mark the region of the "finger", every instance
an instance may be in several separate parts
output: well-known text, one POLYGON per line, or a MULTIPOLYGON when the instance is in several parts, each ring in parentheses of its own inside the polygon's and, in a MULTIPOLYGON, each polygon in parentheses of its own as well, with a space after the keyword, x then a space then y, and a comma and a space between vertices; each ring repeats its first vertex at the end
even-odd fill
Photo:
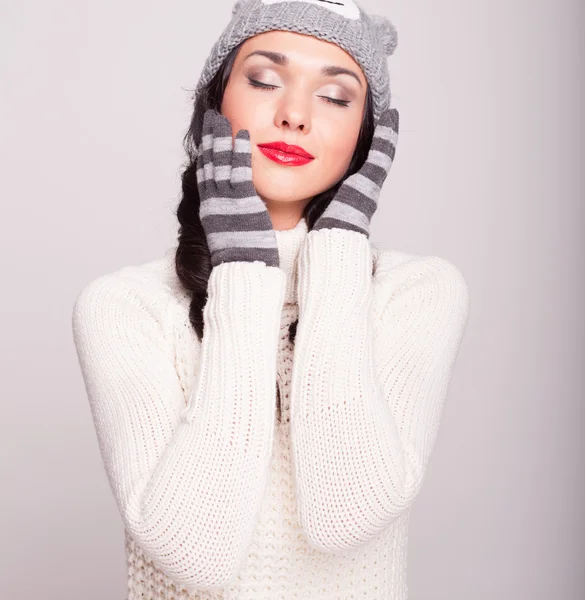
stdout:
POLYGON ((249 130, 241 129, 238 132, 234 141, 234 150, 232 164, 232 170, 231 183, 233 187, 247 188, 249 193, 249 185, 252 180, 251 142, 249 130))
POLYGON ((398 135, 399 127, 399 111, 393 107, 392 109, 388 108, 382 114, 378 122, 378 125, 391 127, 398 135))
POLYGON ((217 112, 213 109, 208 109, 204 115, 202 133, 201 151, 202 159, 202 167, 204 171, 205 188, 209 190, 213 184, 213 123, 217 112))
POLYGON ((398 134, 399 112, 395 109, 388 109, 382 113, 375 130, 373 139, 371 149, 378 151, 390 156, 393 160, 397 143, 398 134))
POLYGON ((236 135, 234 143, 234 152, 233 156, 231 185, 234 198, 237 198, 238 210, 241 214, 247 214, 246 218, 255 231, 264 231, 272 229, 272 223, 265 206, 258 194, 253 183, 252 160, 250 130, 240 129, 236 135))
POLYGON ((359 172, 380 187, 381 187, 387 177, 395 157, 398 133, 399 115, 397 109, 389 109, 382 113, 375 130, 374 135, 365 165, 359 172))
POLYGON ((213 167, 213 177, 218 191, 221 196, 227 196, 229 193, 232 165, 233 144, 231 123, 228 118, 223 115, 216 113, 213 120, 213 155, 212 159, 213 167))
POLYGON ((206 189, 206 185, 205 174, 203 166, 203 154, 202 149, 200 146, 196 159, 196 173, 197 185, 199 193, 200 201, 202 201, 206 199, 208 195, 206 189))

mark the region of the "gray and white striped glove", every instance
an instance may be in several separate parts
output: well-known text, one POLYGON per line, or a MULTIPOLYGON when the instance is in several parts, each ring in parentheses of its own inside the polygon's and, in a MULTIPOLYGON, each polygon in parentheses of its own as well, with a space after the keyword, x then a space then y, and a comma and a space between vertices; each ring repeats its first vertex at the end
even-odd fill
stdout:
POLYGON ((336 195, 313 226, 313 230, 329 228, 338 228, 352 230, 362 233, 368 238, 370 233, 370 221, 377 207, 380 192, 394 159, 399 129, 399 114, 397 109, 388 109, 382 113, 375 130, 367 160, 359 171, 348 177, 340 187, 336 195))
POLYGON ((208 109, 204 115, 202 138, 197 157, 197 181, 201 201, 199 215, 206 234, 213 267, 223 262, 242 261, 262 261, 268 266, 279 266, 279 256, 276 236, 270 216, 263 201, 258 195, 252 181, 251 146, 249 130, 241 129, 233 140, 231 122, 214 109, 208 109))

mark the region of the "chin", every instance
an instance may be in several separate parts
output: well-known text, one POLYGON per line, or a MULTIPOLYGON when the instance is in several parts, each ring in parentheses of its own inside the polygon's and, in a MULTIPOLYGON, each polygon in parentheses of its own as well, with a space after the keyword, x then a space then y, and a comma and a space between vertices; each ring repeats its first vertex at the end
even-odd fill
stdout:
POLYGON ((259 196, 268 201, 282 203, 291 202, 298 202, 307 198, 311 198, 320 192, 319 190, 309 189, 305 187, 296 185, 283 181, 278 184, 272 181, 267 185, 253 183, 259 196))
POLYGON ((280 193, 268 191, 264 193, 258 189, 258 194, 265 202, 276 203, 297 203, 308 197, 312 197, 310 195, 300 194, 301 193, 285 194, 287 195, 282 194, 282 190, 280 190, 280 193))

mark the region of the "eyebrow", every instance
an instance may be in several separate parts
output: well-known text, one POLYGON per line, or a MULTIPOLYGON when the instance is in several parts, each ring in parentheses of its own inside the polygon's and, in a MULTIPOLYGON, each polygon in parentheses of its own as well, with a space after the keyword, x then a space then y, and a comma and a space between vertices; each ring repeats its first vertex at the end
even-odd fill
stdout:
MULTIPOLYGON (((266 57, 279 66, 286 66, 290 63, 288 57, 284 54, 277 52, 258 50, 254 50, 245 57, 244 61, 254 55, 260 55, 266 57)), ((343 74, 349 75, 356 79, 361 87, 363 87, 362 83, 356 72, 343 67, 330 65, 332 66, 324 66, 321 70, 321 74, 325 76, 335 76, 343 74)))

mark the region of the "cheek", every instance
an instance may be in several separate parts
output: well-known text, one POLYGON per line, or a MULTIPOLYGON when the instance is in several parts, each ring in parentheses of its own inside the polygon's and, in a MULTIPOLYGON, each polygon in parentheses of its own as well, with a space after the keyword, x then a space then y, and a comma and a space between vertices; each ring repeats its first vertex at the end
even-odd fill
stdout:
POLYGON ((266 127, 265 122, 268 111, 264 109, 263 102, 259 102, 257 95, 255 97, 252 89, 249 85, 243 84, 236 84, 228 82, 222 101, 221 109, 221 113, 228 118, 231 123, 233 138, 240 129, 246 129, 250 131, 252 142, 255 137, 255 132, 262 130, 262 127, 266 127))
POLYGON ((245 128, 250 128, 249 117, 248 113, 249 109, 249 104, 238 99, 238 94, 233 85, 227 84, 222 101, 221 110, 221 114, 229 119, 232 129, 232 136, 235 137, 238 131, 245 128))
POLYGON ((322 133, 321 165, 329 180, 336 182, 345 174, 353 156, 358 138, 362 119, 358 120, 353 118, 338 123, 335 127, 328 128, 322 133))

